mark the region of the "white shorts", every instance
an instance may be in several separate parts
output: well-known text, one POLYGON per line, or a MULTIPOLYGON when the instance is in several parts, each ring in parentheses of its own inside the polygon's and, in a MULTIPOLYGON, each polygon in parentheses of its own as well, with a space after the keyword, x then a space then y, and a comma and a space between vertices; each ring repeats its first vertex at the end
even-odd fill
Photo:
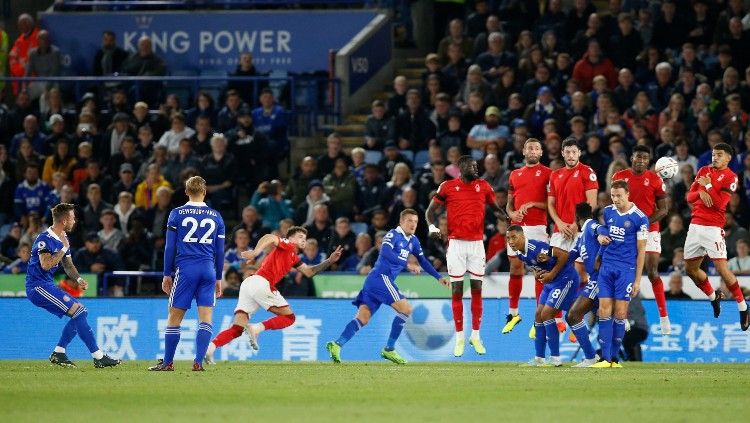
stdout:
POLYGON ((269 282, 261 276, 257 275, 253 275, 245 279, 241 285, 237 305, 234 312, 241 311, 246 312, 250 317, 260 308, 267 310, 271 307, 285 307, 289 304, 278 291, 271 291, 269 282))
POLYGON ((645 251, 647 253, 652 253, 661 254, 662 251, 661 246, 661 239, 659 231, 650 231, 648 234, 646 246, 645 251))
POLYGON ((690 223, 684 247, 684 256, 685 260, 690 260, 702 258, 706 255, 711 259, 726 259, 727 255, 723 229, 715 226, 706 226, 690 223))
POLYGON ((486 263, 484 246, 482 240, 473 241, 454 239, 450 239, 446 253, 447 268, 451 281, 464 281, 464 275, 468 272, 473 277, 483 277, 485 272, 485 267, 486 263))
POLYGON ((578 236, 580 235, 580 231, 573 239, 566 239, 561 232, 557 232, 552 234, 550 241, 550 246, 559 248, 566 251, 570 251, 574 246, 578 236))
MULTIPOLYGON (((547 229, 545 225, 538 225, 536 226, 522 226, 524 235, 528 239, 549 243, 549 237, 547 233, 547 229)), ((510 258, 516 256, 516 252, 511 248, 507 248, 507 254, 510 258)))

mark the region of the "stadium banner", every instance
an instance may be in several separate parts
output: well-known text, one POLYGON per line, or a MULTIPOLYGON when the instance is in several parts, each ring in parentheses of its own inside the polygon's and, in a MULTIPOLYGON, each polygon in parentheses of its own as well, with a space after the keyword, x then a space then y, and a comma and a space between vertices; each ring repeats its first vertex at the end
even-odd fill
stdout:
MULTIPOLYGON (((25 274, 0 274, 0 297, 26 297, 25 280, 25 274)), ((96 297, 98 288, 97 274, 84 273, 80 275, 88 282, 88 288, 83 292, 82 296, 87 298, 96 297)), ((58 275, 54 278, 58 282, 63 279, 63 275, 58 275)))
MULTIPOLYGON (((409 361, 526 361, 534 355, 533 342, 527 337, 534 312, 534 300, 521 300, 520 312, 524 319, 514 331, 505 335, 500 334, 507 308, 507 300, 485 300, 482 335, 488 353, 479 357, 468 344, 462 358, 453 358, 454 327, 450 302, 445 300, 412 300, 413 313, 395 347, 409 361)), ((669 305, 672 335, 661 335, 657 310, 653 300, 643 300, 649 324, 649 336, 643 344, 643 359, 654 362, 750 362, 750 332, 740 331, 734 300, 722 302, 724 310, 719 319, 714 319, 708 301, 670 301, 669 305)), ((325 347, 327 341, 336 339, 355 311, 349 300, 323 299, 291 299, 290 303, 296 315, 296 324, 282 331, 265 331, 259 337, 260 351, 252 350, 245 335, 216 351, 216 360, 244 360, 327 361, 328 357, 325 347)), ((99 298, 84 301, 89 313, 89 320, 102 350, 114 357, 129 360, 155 360, 163 355, 167 308, 167 299, 107 299, 99 298)), ((0 331, 0 359, 46 359, 54 347, 67 319, 58 319, 22 298, 0 298, 0 308, 5 316, 14 316, 13 323, 0 331)), ((387 339, 394 313, 389 307, 382 307, 371 320, 342 350, 343 360, 381 360, 379 353, 387 339)), ((195 352, 195 338, 198 324, 196 309, 189 310, 182 324, 181 340, 176 353, 176 360, 192 360, 195 352)), ((231 326, 236 299, 219 299, 214 315, 214 334, 231 326)), ((565 361, 582 358, 577 344, 569 342, 567 334, 561 335, 561 353, 565 361)), ((81 341, 76 338, 68 348, 68 354, 74 359, 91 359, 81 341)), ((258 322, 270 316, 265 312, 259 312, 252 320, 258 322)), ((464 321, 470 322, 470 310, 466 302, 464 321)), ((596 346, 596 332, 594 328, 591 338, 596 346)))
POLYGON ((151 37, 156 54, 165 60, 169 71, 181 70, 210 71, 222 70, 234 71, 238 64, 240 53, 251 52, 256 66, 261 72, 270 71, 306 72, 328 69, 328 49, 340 49, 378 14, 371 10, 236 11, 227 12, 172 12, 46 13, 41 14, 41 26, 51 32, 52 43, 60 48, 63 55, 64 74, 91 74, 95 53, 100 48, 102 31, 109 30, 115 31, 118 45, 130 52, 136 51, 139 37, 145 35, 151 37))

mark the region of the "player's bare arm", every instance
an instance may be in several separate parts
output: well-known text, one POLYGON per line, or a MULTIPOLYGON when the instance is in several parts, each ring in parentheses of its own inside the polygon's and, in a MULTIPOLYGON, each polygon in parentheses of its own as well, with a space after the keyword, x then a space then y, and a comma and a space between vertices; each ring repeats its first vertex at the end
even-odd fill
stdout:
POLYGON ((527 214, 529 209, 532 208, 538 208, 542 210, 547 210, 547 203, 543 202, 535 202, 531 201, 533 202, 528 202, 522 205, 519 209, 519 210, 523 215, 527 214))
POLYGON ((508 200, 506 206, 506 212, 509 218, 513 221, 518 222, 523 219, 523 213, 519 210, 515 210, 515 200, 513 195, 509 193, 508 196, 508 200))
POLYGON ((255 248, 251 250, 241 252, 241 257, 247 260, 253 260, 270 246, 276 247, 279 243, 279 237, 275 235, 270 234, 266 234, 258 241, 255 248))
POLYGON ((67 251, 61 250, 54 254, 48 253, 40 253, 40 261, 42 268, 46 271, 58 265, 67 251))
POLYGON ((63 268, 67 276, 72 280, 76 281, 77 287, 81 289, 87 289, 87 283, 80 275, 72 261, 72 258, 69 256, 64 256, 61 262, 63 268))
MULTIPOLYGON (((598 190, 596 189, 585 190, 586 202, 591 206, 592 210, 596 211, 598 209, 598 205, 597 200, 598 190)), ((580 228, 577 227, 577 224, 574 219, 573 225, 575 225, 576 229, 576 234, 580 228)))
POLYGON ((667 205, 667 201, 666 197, 656 198, 656 207, 654 211, 650 217, 649 215, 649 224, 661 221, 665 217, 667 216, 668 212, 667 205))
POLYGON ((316 265, 312 266, 303 263, 297 267, 297 270, 305 276, 309 278, 327 269, 334 263, 338 261, 341 256, 343 249, 341 246, 337 246, 336 248, 327 259, 316 265))
POLYGON ((577 227, 575 232, 572 231, 570 225, 561 220, 556 210, 556 197, 550 196, 547 201, 548 205, 547 209, 550 216, 553 220, 562 234, 567 238, 573 239, 572 238, 577 231, 577 227))
POLYGON ((435 224, 436 220, 432 216, 438 216, 442 211, 444 207, 442 203, 437 202, 433 199, 428 206, 427 210, 425 212, 425 220, 429 228, 429 235, 432 239, 439 240, 441 239, 441 235, 440 231, 435 224))
POLYGON ((637 255, 635 276, 631 293, 631 297, 637 296, 640 288, 640 283, 645 261, 645 250, 647 241, 644 239, 637 241, 637 255))

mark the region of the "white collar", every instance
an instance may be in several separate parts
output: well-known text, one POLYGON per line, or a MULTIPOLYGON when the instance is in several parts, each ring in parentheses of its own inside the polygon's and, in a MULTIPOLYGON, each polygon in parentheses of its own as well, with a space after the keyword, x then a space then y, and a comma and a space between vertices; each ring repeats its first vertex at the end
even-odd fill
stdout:
POLYGON ((46 232, 53 238, 57 240, 58 241, 62 242, 60 238, 57 235, 52 229, 52 227, 49 227, 46 232))
POLYGON ((410 241, 410 240, 412 236, 407 236, 403 230, 400 226, 397 226, 396 231, 402 234, 405 238, 407 242, 410 241))
POLYGON ((636 208, 636 207, 635 203, 631 203, 631 208, 627 210, 627 211, 623 213, 619 211, 619 210, 614 204, 612 205, 614 209, 618 214, 619 216, 623 216, 633 213, 636 208))
POLYGON ((201 207, 207 207, 206 203, 204 202, 195 202, 189 201, 184 205, 188 206, 201 207))

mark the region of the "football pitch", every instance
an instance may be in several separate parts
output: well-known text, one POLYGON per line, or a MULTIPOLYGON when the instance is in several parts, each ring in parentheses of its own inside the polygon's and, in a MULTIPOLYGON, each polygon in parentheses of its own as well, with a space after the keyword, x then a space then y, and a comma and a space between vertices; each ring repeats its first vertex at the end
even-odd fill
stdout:
POLYGON ((622 369, 524 368, 512 363, 412 363, 400 367, 389 363, 353 362, 334 365, 330 363, 272 362, 222 362, 203 373, 190 372, 190 362, 176 362, 176 372, 148 372, 144 369, 151 363, 136 361, 125 362, 118 368, 94 369, 90 361, 78 361, 79 369, 54 368, 44 361, 0 361, 0 421, 25 421, 254 421, 356 422, 363 421, 451 421, 572 422, 613 420, 620 421, 702 421, 725 422, 745 420, 750 389, 750 366, 743 364, 630 364, 622 369))

